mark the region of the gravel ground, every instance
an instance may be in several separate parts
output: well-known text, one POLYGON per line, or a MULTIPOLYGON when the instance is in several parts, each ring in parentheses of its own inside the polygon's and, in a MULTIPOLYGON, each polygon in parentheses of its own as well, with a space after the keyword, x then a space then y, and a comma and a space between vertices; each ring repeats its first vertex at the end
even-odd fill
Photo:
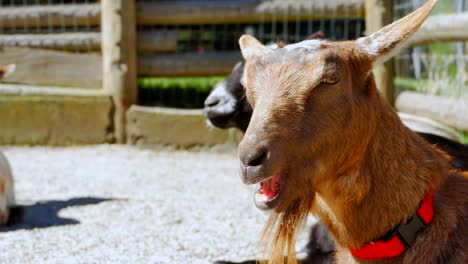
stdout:
POLYGON ((102 145, 98 146, 60 148, 38 147, 8 147, 3 149, 13 168, 16 186, 17 203, 27 206, 25 217, 19 225, 0 229, 0 263, 210 263, 215 260, 225 259, 239 261, 255 257, 257 241, 266 216, 254 208, 252 201, 252 190, 242 184, 237 174, 238 164, 234 150, 227 154, 162 150, 156 151, 140 149, 128 146, 102 145))

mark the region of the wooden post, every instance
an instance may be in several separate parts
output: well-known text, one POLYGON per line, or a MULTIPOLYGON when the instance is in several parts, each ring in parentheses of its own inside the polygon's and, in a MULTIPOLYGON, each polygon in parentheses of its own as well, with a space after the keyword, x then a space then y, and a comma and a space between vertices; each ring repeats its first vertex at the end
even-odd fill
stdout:
POLYGON ((114 130, 117 143, 125 143, 126 137, 125 129, 126 125, 126 111, 137 99, 136 72, 137 74, 136 53, 136 34, 135 11, 135 1, 125 0, 101 0, 101 21, 102 43, 103 75, 103 89, 112 95, 114 103, 114 130))
MULTIPOLYGON (((376 31, 389 24, 393 21, 392 12, 393 4, 393 0, 365 0, 366 36, 376 31)), ((389 60, 384 64, 374 68, 374 73, 377 86, 379 90, 382 95, 390 104, 394 105, 394 92, 393 88, 394 68, 394 64, 393 60, 389 60)))
MULTIPOLYGON (((414 66, 414 70, 415 78, 419 80, 420 78, 421 80, 422 68, 421 56, 423 52, 423 51, 421 47, 417 46, 415 47, 413 47, 412 58, 411 57, 414 66)), ((421 0, 412 0, 412 4, 413 10, 417 10, 420 6, 422 6, 421 0)))
MULTIPOLYGON (((465 58, 464 53, 465 47, 465 43, 461 42, 456 44, 457 54, 456 61, 457 59, 457 80, 460 85, 463 86, 465 82, 465 73, 466 75, 465 66, 465 58)), ((464 1, 462 0, 457 0, 456 7, 456 12, 458 13, 462 13, 464 8, 464 1)))

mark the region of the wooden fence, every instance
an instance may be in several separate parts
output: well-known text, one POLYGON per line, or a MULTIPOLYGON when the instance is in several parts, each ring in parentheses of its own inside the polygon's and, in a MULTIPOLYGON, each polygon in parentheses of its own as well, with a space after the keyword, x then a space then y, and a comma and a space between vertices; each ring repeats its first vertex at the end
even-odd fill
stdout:
MULTIPOLYGON (((79 57, 85 56, 92 68, 101 63, 98 56, 93 60, 80 53, 100 52, 102 44, 102 34, 98 32, 74 33, 56 33, 36 34, 38 29, 56 27, 62 27, 67 28, 84 26, 102 28, 103 18, 103 11, 106 1, 100 3, 86 4, 9 7, 0 7, 0 27, 5 30, 21 28, 28 33, 11 35, 7 34, 0 35, 0 46, 7 47, 34 48, 34 52, 28 49, 7 49, 14 53, 35 53, 39 57, 48 56, 53 61, 60 61, 64 55, 53 51, 68 51, 77 52, 70 57, 65 56, 67 61, 79 72, 81 68, 87 68, 87 65, 78 64, 84 59, 79 57)), ((135 21, 138 26, 159 26, 193 24, 241 23, 268 22, 274 20, 301 20, 334 18, 358 18, 363 16, 363 5, 356 5, 356 1, 335 0, 341 3, 334 12, 330 12, 331 7, 315 4, 307 7, 307 12, 277 12, 261 5, 261 1, 234 1, 230 2, 222 1, 190 1, 184 4, 174 1, 140 2, 134 7, 135 21)), ((175 30, 153 30, 149 32, 137 32, 137 41, 135 47, 140 55, 138 75, 164 76, 171 75, 205 75, 209 73, 213 75, 223 75, 229 73, 233 61, 240 58, 239 54, 229 54, 217 53, 204 55, 202 65, 197 67, 193 63, 200 60, 196 55, 175 53, 177 49, 177 34, 175 30), (160 52, 165 54, 146 56, 149 52, 160 52), (227 60, 219 60, 225 56, 227 60)), ((38 85, 54 85, 88 88, 99 88, 101 71, 95 71, 94 76, 90 76, 89 80, 99 80, 84 85, 82 81, 67 75, 68 82, 56 83, 52 80, 49 84, 39 80, 38 85)), ((4 50, 0 56, 1 63, 5 56, 10 59, 4 50)), ((30 82, 34 84, 36 76, 30 76, 30 82)), ((129 13, 133 11, 126 9, 121 13, 129 13)), ((131 29, 135 28, 135 24, 125 27, 131 29)), ((10 79, 11 82, 18 82, 21 80, 10 79)))
POLYGON ((102 0, 98 3, 56 5, 0 6, 0 64, 17 63, 16 73, 3 81, 9 83, 33 86, 39 90, 48 87, 65 87, 102 91, 113 96, 115 108, 114 115, 114 129, 118 142, 124 142, 125 112, 137 99, 136 76, 185 76, 224 75, 229 73, 233 65, 241 58, 239 51, 205 52, 177 52, 178 42, 176 29, 166 27, 177 25, 195 25, 232 24, 280 21, 299 21, 315 19, 363 18, 363 9, 362 0, 302 1, 301 10, 290 9, 278 0, 266 1, 154 1, 102 0), (151 31, 137 31, 141 27, 153 27, 151 31), (80 27, 91 30, 80 31, 80 27))
MULTIPOLYGON (((463 131, 468 132, 467 120, 468 101, 459 90, 466 90, 467 81, 458 79, 466 74, 467 55, 468 49, 464 48, 462 42, 468 42, 468 30, 465 29, 468 24, 468 13, 463 6, 463 0, 454 0, 450 2, 445 2, 439 1, 438 5, 452 6, 450 10, 457 13, 443 13, 431 15, 409 41, 409 46, 413 48, 412 53, 410 57, 403 55, 400 57, 413 62, 414 72, 416 79, 421 78, 421 63, 427 68, 429 81, 423 82, 414 80, 417 85, 416 90, 425 92, 406 91, 401 92, 395 100, 395 107, 399 111, 423 117, 427 117, 440 123, 463 131), (423 54, 421 45, 422 46, 436 42, 459 42, 456 44, 457 54, 423 54), (449 60, 456 61, 457 74, 457 78, 448 76, 449 65, 445 62, 449 60), (440 68, 447 74, 442 81, 438 79, 442 76, 432 76, 438 74, 430 71, 435 71, 440 68), (437 65, 426 64, 434 57, 434 61, 430 62, 437 65), (437 95, 440 93, 452 94, 449 96, 437 95), (438 86, 443 86, 444 91, 438 86), (461 51, 458 45, 462 45, 461 51), (449 81, 450 77, 454 79, 449 81), (436 93, 436 95, 429 93, 436 93)), ((407 2, 413 9, 425 2, 420 0, 413 0, 407 2)), ((400 5, 405 3, 401 0, 400 5)))
MULTIPOLYGON (((229 73, 233 65, 240 57, 239 52, 178 53, 178 40, 176 29, 161 27, 169 25, 244 23, 266 22, 278 20, 289 21, 300 21, 304 20, 366 18, 368 33, 391 21, 391 14, 385 12, 385 6, 391 5, 391 0, 360 0, 296 1, 306 12, 283 6, 287 1, 272 0, 266 1, 171 1, 145 2, 120 0, 101 0, 100 3, 61 5, 10 7, 1 6, 0 11, 0 27, 3 32, 0 36, 0 64, 17 63, 17 73, 4 81, 35 86, 72 87, 90 89, 100 89, 114 97, 115 111, 115 128, 118 141, 124 142, 125 112, 130 105, 135 103, 137 97, 136 80, 137 76, 171 76, 224 75, 229 73), (87 27, 96 30, 89 32, 69 32, 61 30, 54 31, 54 28, 73 28, 87 27), (150 26, 156 28, 150 32, 138 31, 136 28, 150 26), (8 34, 16 29, 22 29, 25 33, 8 34), (366 8, 373 12, 364 12, 366 8)), ((468 34, 466 28, 468 14, 464 13, 447 18, 442 16, 432 17, 425 23, 419 33, 412 38, 411 44, 415 45, 435 40, 440 41, 467 40, 468 34)), ((391 101, 393 72, 388 65, 377 76, 384 93, 391 101)))

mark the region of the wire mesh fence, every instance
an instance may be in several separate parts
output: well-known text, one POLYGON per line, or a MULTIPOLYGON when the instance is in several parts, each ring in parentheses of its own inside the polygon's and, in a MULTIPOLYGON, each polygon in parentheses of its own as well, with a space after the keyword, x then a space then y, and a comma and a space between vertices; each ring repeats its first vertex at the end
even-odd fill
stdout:
POLYGON ((207 76, 214 76, 215 80, 228 74, 237 61, 241 60, 238 43, 239 36, 246 33, 253 35, 264 43, 270 43, 280 40, 286 42, 298 42, 320 30, 327 38, 339 40, 353 39, 364 35, 363 0, 285 0, 205 0, 184 0, 172 1, 150 0, 137 0, 137 10, 151 10, 153 17, 140 14, 138 29, 138 45, 146 47, 144 51, 140 50, 139 63, 140 78, 139 87, 139 103, 145 105, 155 105, 174 106, 173 102, 180 102, 176 105, 199 108, 203 106, 203 101, 210 91, 212 86, 204 85, 207 76), (160 80, 150 80, 154 77, 164 77, 164 81, 169 87, 171 81, 180 82, 180 78, 192 77, 203 76, 202 81, 194 81, 192 86, 185 86, 186 90, 191 90, 193 100, 181 104, 179 99, 185 98, 183 88, 180 93, 165 93, 160 80), (153 50, 144 43, 151 40, 151 36, 165 36, 163 41, 159 42, 159 49, 153 50), (177 77, 175 79, 165 77, 177 77))
MULTIPOLYGON (((327 38, 340 40, 356 38, 364 34, 363 4, 362 0, 225 0, 136 0, 137 39, 139 83, 139 103, 146 105, 158 105, 197 108, 202 107, 203 101, 216 81, 229 73, 234 65, 241 59, 238 44, 239 37, 246 33, 253 35, 265 43, 278 41, 297 42, 318 31, 322 31, 327 38)), ((100 2, 96 0, 0 0, 0 47, 14 47, 35 48, 27 54, 36 60, 49 60, 51 54, 43 50, 62 51, 83 54, 89 54, 100 51, 102 41, 100 31, 100 2)), ((82 87, 100 87, 100 58, 95 57, 60 57, 55 70, 60 69, 61 77, 57 81, 52 69, 49 75, 36 75, 31 78, 31 67, 25 58, 15 78, 3 80, 15 83, 30 82, 28 84, 82 87), (90 67, 82 66, 85 61, 89 61, 90 67), (75 67, 82 77, 73 73, 75 67)), ((18 56, 25 57, 23 51, 9 50, 10 54, 4 48, 0 56, 0 63, 11 63, 10 60, 22 61, 18 56)), ((44 61, 44 65, 50 62, 44 61)))
POLYGON ((100 17, 100 2, 96 0, 0 0, 0 65, 15 63, 17 67, 15 73, 2 81, 9 84, 23 86, 32 86, 36 88, 51 87, 57 88, 61 87, 93 89, 100 89, 102 85, 102 66, 100 52, 101 48, 100 17))
POLYGON ((101 49, 100 48, 99 22, 100 18, 99 0, 0 0, 0 46, 30 47, 79 52, 87 52, 101 49))
MULTIPOLYGON (((404 51, 395 58, 395 66, 396 76, 395 80, 396 88, 395 90, 396 94, 404 90, 414 90, 426 93, 459 97, 464 97, 468 96, 468 47, 465 42, 432 42, 426 45, 416 46, 404 51)), ((445 0, 439 2, 432 14, 434 16, 445 14, 458 14, 464 16, 468 15, 468 0, 445 0)), ((394 19, 400 18, 416 9, 427 1, 422 0, 395 0, 393 9, 394 19)), ((446 17, 449 21, 452 18, 446 17)))

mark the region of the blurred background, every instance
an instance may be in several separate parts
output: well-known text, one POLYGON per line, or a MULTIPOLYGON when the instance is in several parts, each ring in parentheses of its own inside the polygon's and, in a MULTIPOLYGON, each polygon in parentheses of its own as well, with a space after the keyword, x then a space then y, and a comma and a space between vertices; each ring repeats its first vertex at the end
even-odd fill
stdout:
MULTIPOLYGON (((355 39, 411 12, 423 4, 425 0, 394 0, 390 1, 362 0, 186 0, 163 1, 157 0, 115 1, 79 0, 0 0, 0 64, 16 64, 16 72, 1 81, 0 94, 5 102, 9 100, 8 106, 2 103, 2 123, 9 127, 15 127, 14 131, 0 133, 0 144, 62 144, 117 142, 169 144, 181 145, 216 144, 234 136, 222 136, 220 140, 171 142, 169 127, 158 121, 154 125, 158 130, 151 133, 161 134, 160 138, 150 140, 144 127, 134 128, 131 124, 138 126, 142 115, 157 111, 159 115, 172 115, 171 109, 201 109, 204 101, 214 85, 230 73, 235 63, 241 60, 237 40, 243 33, 252 34, 267 44, 280 40, 289 43, 301 41, 311 34, 321 30, 331 40, 355 39), (77 135, 77 127, 87 128, 90 136, 77 135), (133 105, 151 108, 135 108, 136 114, 127 110, 133 105), (37 130, 36 136, 24 131, 33 127, 37 130), (39 126, 30 125, 43 118, 39 126), (127 123, 129 115, 137 119, 127 123)), ((440 120, 465 135, 468 127, 456 117, 448 124, 446 115, 454 116, 441 106, 442 116, 435 116, 424 109, 408 109, 405 100, 400 107, 396 99, 404 90, 459 99, 466 98, 468 91, 466 29, 468 0, 441 0, 431 16, 409 46, 376 75, 384 96, 402 110, 440 120)), ((431 112, 438 112, 437 105, 433 105, 431 112)), ((204 139, 213 132, 202 132, 204 139)), ((196 112, 184 112, 190 116, 196 112)))
MULTIPOLYGON (((468 48, 465 42, 448 41, 440 42, 433 36, 421 43, 408 49, 397 56, 395 60, 395 75, 396 95, 403 90, 414 90, 426 93, 458 97, 462 97, 468 95, 468 75, 467 54, 468 48)), ((468 9, 468 1, 464 0, 444 0, 439 2, 432 14, 437 20, 433 19, 434 26, 424 33, 429 35, 433 34, 446 35, 450 34, 455 34, 457 23, 464 21, 466 24, 466 13, 468 9), (435 23, 442 24, 446 24, 443 30, 435 27, 435 23)), ((394 1, 393 14, 394 19, 401 18, 426 2, 422 0, 398 0, 394 1)))

